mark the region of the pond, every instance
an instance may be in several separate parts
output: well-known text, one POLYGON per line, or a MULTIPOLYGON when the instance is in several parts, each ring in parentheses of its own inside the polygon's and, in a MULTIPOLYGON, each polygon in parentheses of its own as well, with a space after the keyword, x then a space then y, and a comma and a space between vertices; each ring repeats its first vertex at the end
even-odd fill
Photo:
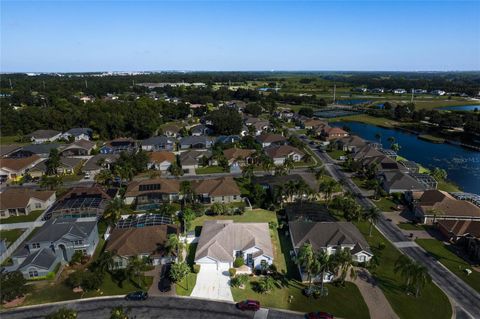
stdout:
POLYGON ((471 111, 480 110, 480 105, 464 105, 462 106, 448 106, 437 108, 439 110, 443 110, 460 111, 471 111))
POLYGON ((399 155, 416 162, 430 169, 437 167, 445 169, 448 174, 448 179, 457 184, 463 191, 473 193, 480 194, 480 152, 449 144, 437 144, 418 139, 416 135, 393 129, 381 128, 373 125, 356 122, 337 122, 330 125, 339 127, 348 126, 352 133, 368 140, 376 141, 375 134, 381 133, 381 142, 386 149, 391 145, 387 140, 390 137, 394 137, 396 141, 401 147, 399 155))

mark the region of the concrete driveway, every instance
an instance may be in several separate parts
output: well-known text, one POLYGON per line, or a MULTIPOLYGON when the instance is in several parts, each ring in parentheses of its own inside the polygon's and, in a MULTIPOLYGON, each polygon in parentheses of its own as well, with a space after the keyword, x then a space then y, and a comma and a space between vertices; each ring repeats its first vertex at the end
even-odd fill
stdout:
POLYGON ((229 283, 230 279, 228 272, 228 270, 222 269, 217 270, 215 267, 205 267, 202 265, 198 274, 196 284, 192 292, 191 296, 196 297, 216 300, 233 301, 233 297, 231 292, 229 283))

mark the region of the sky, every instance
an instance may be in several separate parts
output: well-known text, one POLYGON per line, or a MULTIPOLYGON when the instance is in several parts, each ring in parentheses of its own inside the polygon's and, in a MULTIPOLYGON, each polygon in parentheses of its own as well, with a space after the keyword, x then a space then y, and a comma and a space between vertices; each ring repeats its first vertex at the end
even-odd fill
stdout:
POLYGON ((480 1, 334 1, 180 1, 55 1, 51 2, 1 0, 0 41, 0 72, 48 72, 206 70, 219 71, 279 70, 412 71, 480 70, 480 1))

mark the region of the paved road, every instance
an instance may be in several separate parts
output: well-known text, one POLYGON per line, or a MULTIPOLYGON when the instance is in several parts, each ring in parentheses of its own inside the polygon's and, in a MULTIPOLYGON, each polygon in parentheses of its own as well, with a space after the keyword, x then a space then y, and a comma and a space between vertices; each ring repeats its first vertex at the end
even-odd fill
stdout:
MULTIPOLYGON (((433 280, 448 296, 455 304, 455 308, 458 318, 480 318, 480 294, 447 269, 420 247, 414 244, 402 245, 404 243, 410 241, 397 226, 386 220, 383 214, 376 226, 384 235, 389 240, 394 244, 405 254, 417 261, 422 263, 428 268, 433 280)), ((321 152, 309 145, 310 149, 323 161, 327 170, 337 181, 341 181, 347 191, 351 192, 356 196, 358 203, 366 209, 374 206, 374 203, 369 199, 363 196, 359 188, 344 173, 336 163, 325 153, 321 152)))
MULTIPOLYGON (((108 297, 110 298, 94 299, 80 301, 78 300, 53 304, 41 305, 1 312, 0 317, 3 319, 38 319, 43 318, 48 314, 62 307, 74 309, 78 312, 78 319, 109 318, 111 309, 118 306, 122 306, 129 311, 127 313, 130 318, 159 318, 166 319, 189 318, 201 319, 244 318, 254 318, 255 313, 250 311, 241 311, 236 308, 234 303, 212 301, 199 299, 175 297, 151 297, 145 301, 126 301, 121 297, 108 297)), ((273 310, 269 309, 259 313, 255 318, 281 319, 294 318, 303 318, 303 314, 273 310)))

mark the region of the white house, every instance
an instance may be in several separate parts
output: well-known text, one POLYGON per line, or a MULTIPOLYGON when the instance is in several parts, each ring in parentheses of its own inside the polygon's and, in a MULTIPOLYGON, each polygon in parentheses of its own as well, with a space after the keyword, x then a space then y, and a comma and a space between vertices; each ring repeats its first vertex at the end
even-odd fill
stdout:
POLYGON ((246 265, 254 269, 259 269, 263 267, 267 267, 272 264, 274 258, 272 245, 268 223, 235 223, 231 220, 211 220, 204 223, 202 229, 197 248, 195 258, 195 262, 203 268, 207 268, 219 270, 227 270, 232 267, 236 258, 242 257, 246 265))

